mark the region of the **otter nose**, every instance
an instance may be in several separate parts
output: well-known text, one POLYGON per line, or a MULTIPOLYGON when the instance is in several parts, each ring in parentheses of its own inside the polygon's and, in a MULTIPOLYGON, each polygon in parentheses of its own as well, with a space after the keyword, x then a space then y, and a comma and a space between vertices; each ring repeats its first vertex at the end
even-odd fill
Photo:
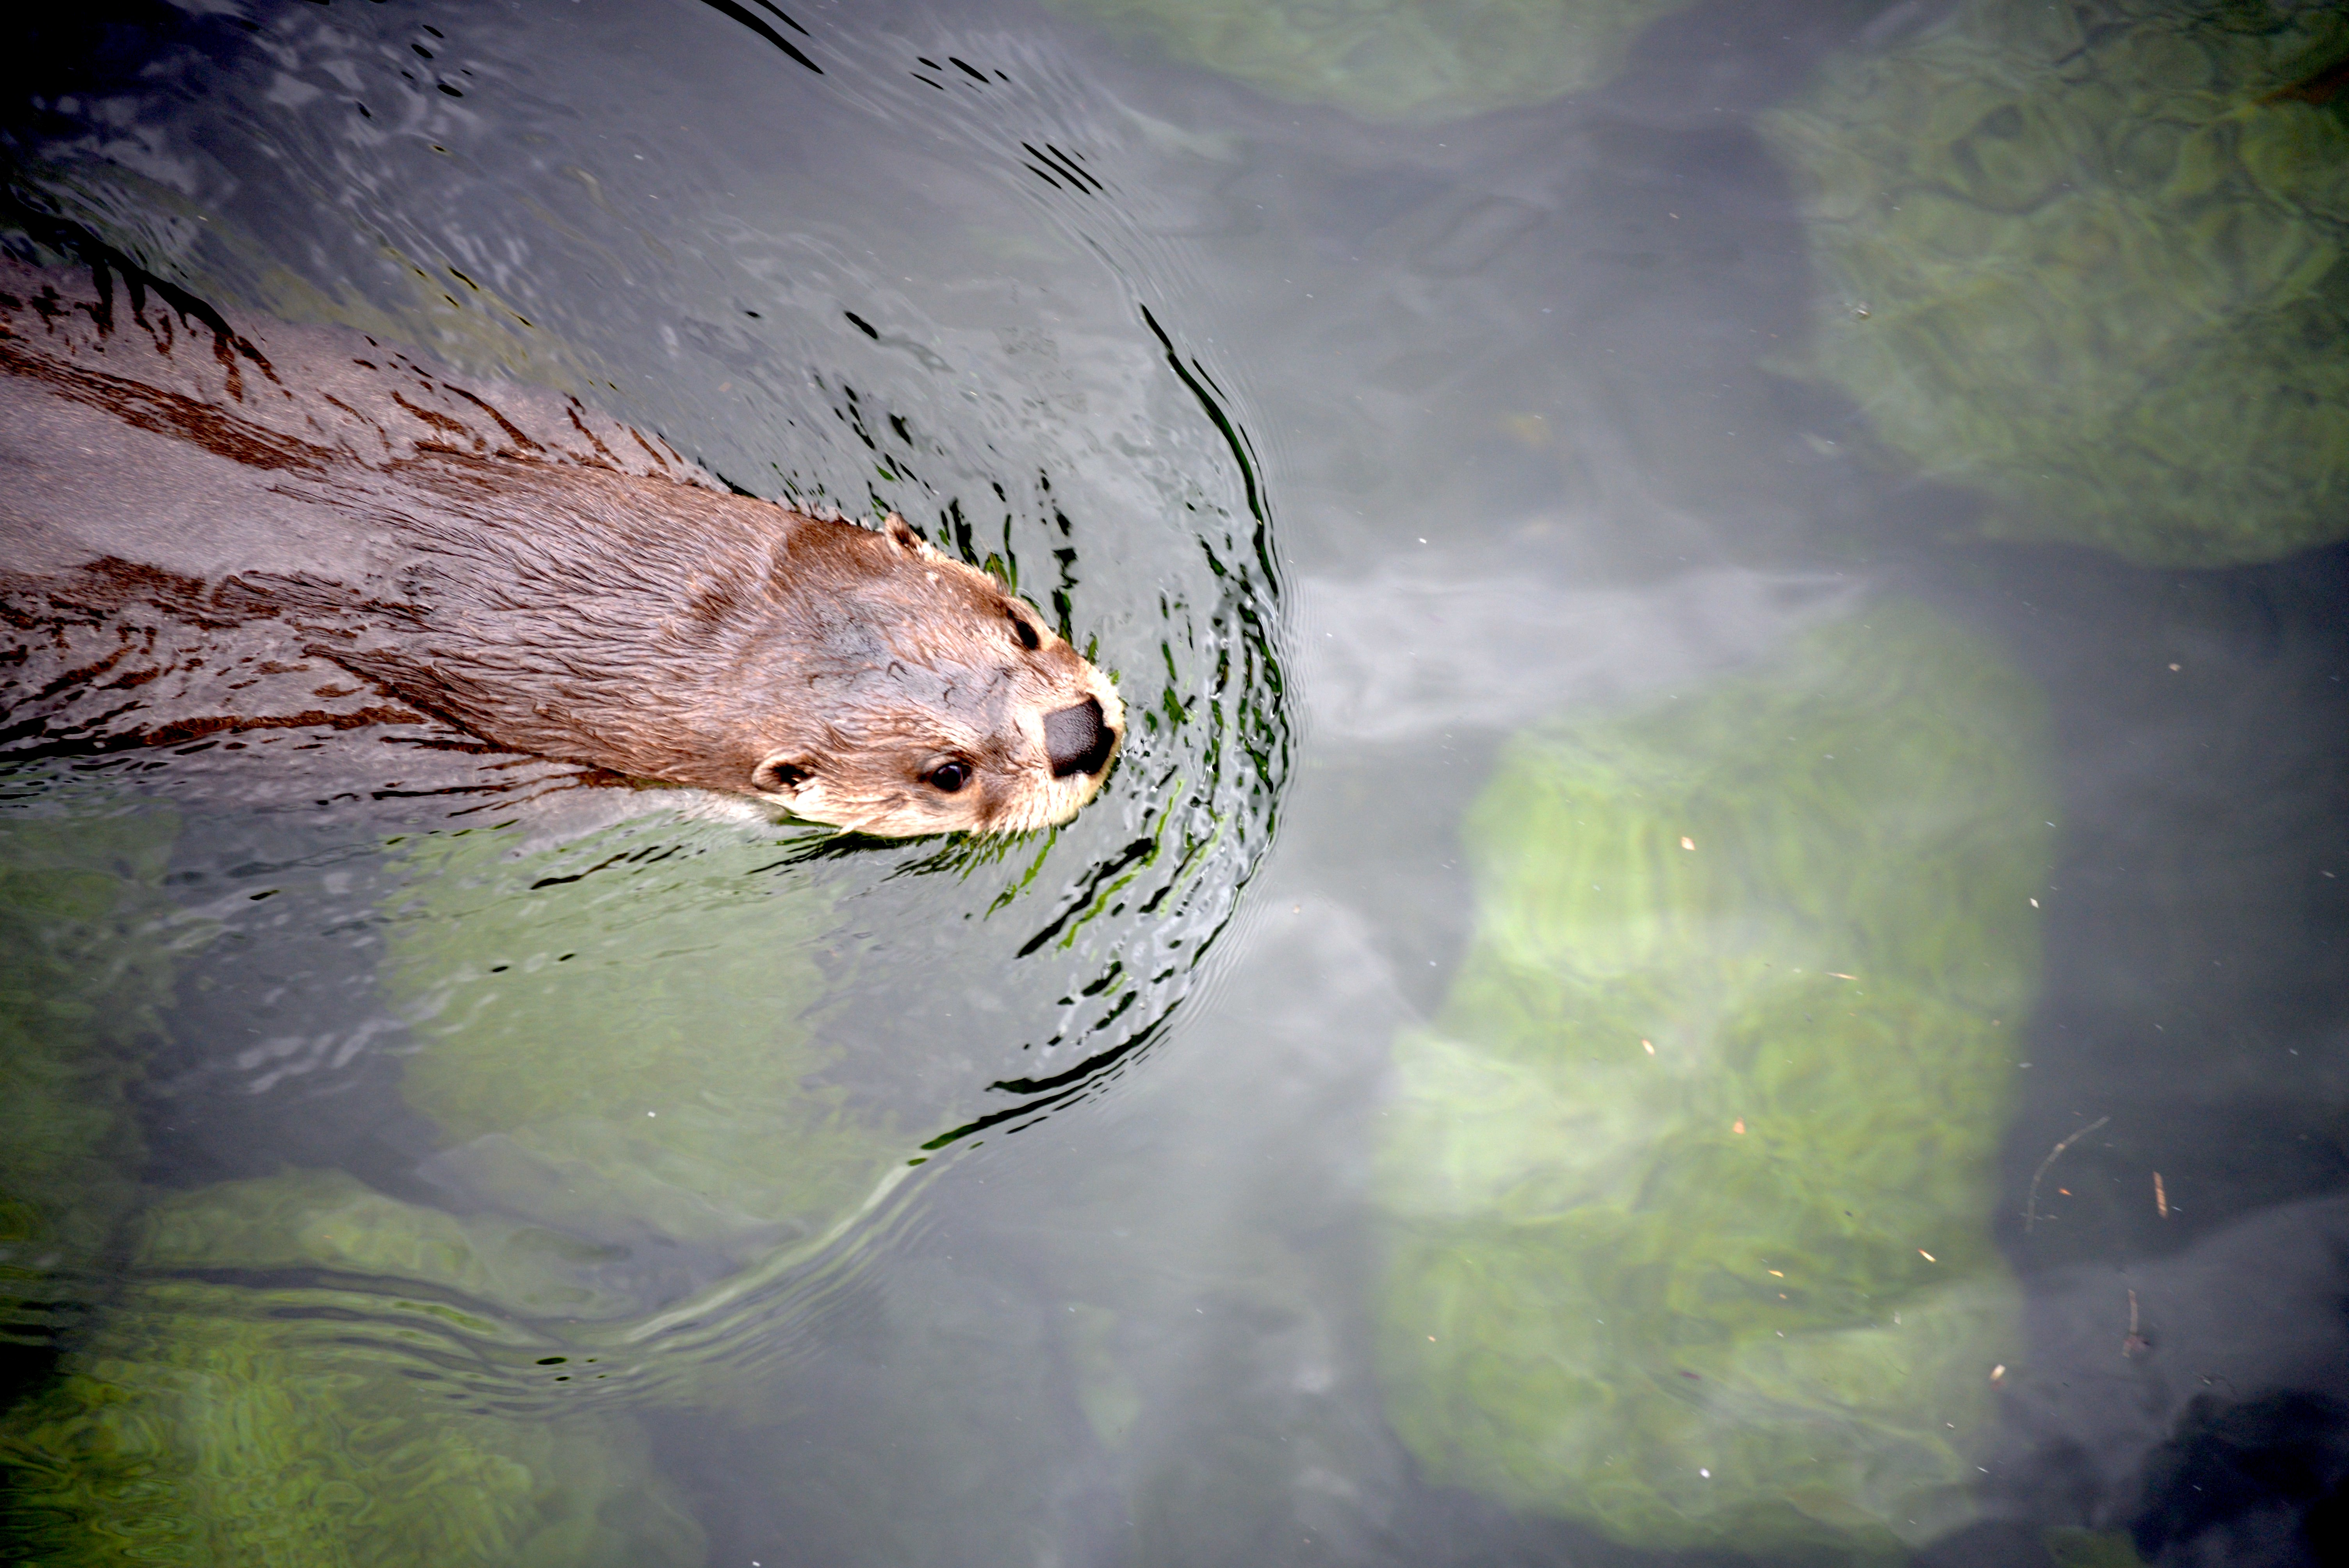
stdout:
POLYGON ((1103 722, 1102 711, 1097 700, 1089 696, 1084 702, 1044 716, 1042 726, 1045 745, 1055 777, 1097 772, 1107 763, 1114 738, 1103 722))

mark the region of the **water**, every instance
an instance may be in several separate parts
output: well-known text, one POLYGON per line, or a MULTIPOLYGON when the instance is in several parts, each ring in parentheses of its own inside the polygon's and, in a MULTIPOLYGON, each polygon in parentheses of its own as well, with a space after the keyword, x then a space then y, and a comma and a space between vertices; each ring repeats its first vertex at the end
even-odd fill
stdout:
MULTIPOLYGON (((10 1552, 33 1560, 968 1563, 1845 1562, 2313 1563, 2338 1549, 2349 1448, 2342 1293, 2349 560, 2323 446, 2337 286, 2300 252, 2339 233, 2322 7, 2268 12, 2292 136, 2250 217, 2207 242, 2126 181, 2018 273, 2055 322, 2099 319, 2078 237, 2123 226, 2133 333, 2034 364, 2073 402, 2169 383, 2168 299, 2296 315, 2302 356, 2251 366, 2305 403, 2241 397, 2245 544, 2198 545, 2194 449, 2154 441, 2188 478, 2132 485, 2130 426, 2050 427, 2083 456, 2051 502, 2001 423, 1865 381, 1882 343, 1947 348, 1962 381, 2007 317, 1937 327, 1899 268, 1897 207, 1836 209, 1798 149, 1855 60, 1968 62, 2029 32, 1998 7, 1698 5, 1638 17, 1588 83, 1493 9, 1413 97, 1384 57, 1207 43, 1110 5, 445 6, 340 4, 171 8, 44 25, 9 100, 18 196, 222 304, 394 335, 460 366, 576 391, 751 490, 887 509, 1016 580, 1147 712, 1100 801, 1046 841, 837 846, 718 811, 437 768, 384 742, 23 758, 6 775, 10 1552), (1847 253, 1816 236, 1877 211, 1847 253)), ((2170 44, 2213 7, 2110 6, 2093 44, 2023 42, 2193 108, 2170 44)), ((1967 118, 1953 180, 2020 180, 1967 118)))

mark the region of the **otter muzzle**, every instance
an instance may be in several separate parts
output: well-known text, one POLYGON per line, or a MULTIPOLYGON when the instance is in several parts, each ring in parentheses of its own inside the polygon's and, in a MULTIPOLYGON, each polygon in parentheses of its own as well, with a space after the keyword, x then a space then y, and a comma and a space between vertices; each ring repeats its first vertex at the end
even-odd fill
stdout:
POLYGON ((1099 771, 1107 762, 1114 747, 1114 736, 1104 722, 1102 707, 1096 698, 1088 697, 1084 702, 1047 715, 1042 719, 1043 738, 1054 777, 1061 778, 1081 772, 1089 775, 1099 771))

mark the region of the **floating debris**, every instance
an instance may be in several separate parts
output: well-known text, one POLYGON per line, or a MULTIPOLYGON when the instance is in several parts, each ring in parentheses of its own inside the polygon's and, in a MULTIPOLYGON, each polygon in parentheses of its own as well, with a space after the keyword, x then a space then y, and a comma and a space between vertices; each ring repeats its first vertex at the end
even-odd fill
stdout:
POLYGON ((2056 1143, 2035 1170, 2030 1184, 2025 1211, 2026 1233, 2034 1230, 2037 1218, 2036 1195, 2042 1180, 2057 1159, 2078 1140, 2107 1124, 2110 1119, 2106 1116, 2079 1129, 2056 1143))

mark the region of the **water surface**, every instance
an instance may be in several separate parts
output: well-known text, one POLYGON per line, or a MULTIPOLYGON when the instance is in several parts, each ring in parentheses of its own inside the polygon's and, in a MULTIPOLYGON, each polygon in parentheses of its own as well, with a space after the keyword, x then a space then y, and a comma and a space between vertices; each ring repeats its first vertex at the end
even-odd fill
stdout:
MULTIPOLYGON (((1466 41, 1402 94, 1388 55, 1313 54, 1317 7, 1278 5, 1305 43, 1203 42, 1135 5, 163 5, 47 24, 15 74, 6 146, 26 253, 66 263, 59 222, 226 306, 350 325, 593 400, 753 493, 887 510, 1017 584, 1120 681, 1136 731, 1100 800, 1057 835, 1009 843, 841 844, 678 800, 593 800, 433 773, 378 746, 262 766, 225 750, 17 760, 5 779, 10 1243, 10 1550, 36 1560, 676 1563, 2317 1563, 2339 1544, 2348 1468, 2343 1015, 2349 578, 2338 461, 2277 437, 2282 544, 2211 558, 2109 544, 2117 523, 2043 512, 1977 450, 1903 449, 1886 391, 1813 356, 1831 333, 1941 307, 1848 284, 1816 224, 1834 191, 1789 129, 1878 62, 2047 46, 1995 5, 1630 5, 1588 63, 1510 44, 1508 7, 1423 8, 1466 41), (1861 1453, 1816 1486, 1740 1453, 1861 1453), (1623 1338, 1548 1331, 1580 1301, 1623 1338), (1588 1240, 1619 1212, 1660 1241, 1588 1240), (1812 1363, 1758 1367, 1788 1329, 1812 1363)), ((2130 288, 2218 254, 2315 324, 2275 381, 2336 361, 2337 269, 2271 279, 2256 245, 2130 230, 2130 288)), ((2274 5, 2240 31, 2303 50, 2216 113, 2342 116, 2314 8, 2274 5)), ((2112 79, 2156 83, 2220 6, 2073 6, 2112 79)), ((2331 119, 2305 118, 2273 181, 2334 242, 2331 119)), ((2095 258, 2041 255, 2016 274, 2058 303, 2097 279, 2095 258)), ((2088 387, 2155 387, 2163 367, 2091 341, 2088 387)))

